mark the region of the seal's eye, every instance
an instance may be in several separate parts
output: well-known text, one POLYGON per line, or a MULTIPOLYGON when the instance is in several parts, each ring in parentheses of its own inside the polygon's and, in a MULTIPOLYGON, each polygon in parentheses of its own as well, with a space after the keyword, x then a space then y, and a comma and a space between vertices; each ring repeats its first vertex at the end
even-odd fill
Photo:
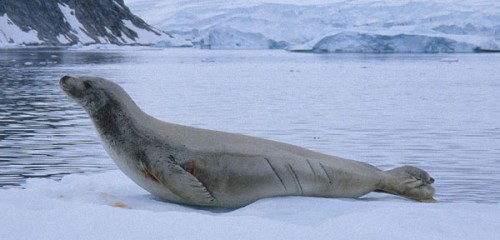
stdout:
POLYGON ((83 83, 86 89, 92 88, 92 85, 87 81, 86 81, 83 83))

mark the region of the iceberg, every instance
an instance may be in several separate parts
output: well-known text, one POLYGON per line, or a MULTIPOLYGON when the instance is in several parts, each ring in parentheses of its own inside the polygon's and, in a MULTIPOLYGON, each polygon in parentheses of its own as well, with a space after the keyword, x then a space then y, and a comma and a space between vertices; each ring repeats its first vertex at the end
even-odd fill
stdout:
POLYGON ((447 53, 470 52, 474 51, 475 45, 463 42, 458 42, 454 40, 442 37, 434 37, 422 35, 400 34, 392 36, 373 34, 363 34, 354 32, 338 33, 324 38, 317 42, 312 49, 313 52, 334 52, 338 53, 342 52, 353 53, 447 53))

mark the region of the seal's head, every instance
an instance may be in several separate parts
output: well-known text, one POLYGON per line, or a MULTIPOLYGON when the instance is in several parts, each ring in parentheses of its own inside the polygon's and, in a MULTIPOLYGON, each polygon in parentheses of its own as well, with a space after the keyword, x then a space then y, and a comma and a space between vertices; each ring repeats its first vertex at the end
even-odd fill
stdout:
POLYGON ((63 91, 65 92, 85 109, 89 115, 93 116, 94 115, 107 106, 114 105, 118 103, 122 103, 126 104, 130 101, 132 101, 126 92, 117 84, 103 78, 82 76, 79 77, 65 76, 60 79, 59 84, 63 91))

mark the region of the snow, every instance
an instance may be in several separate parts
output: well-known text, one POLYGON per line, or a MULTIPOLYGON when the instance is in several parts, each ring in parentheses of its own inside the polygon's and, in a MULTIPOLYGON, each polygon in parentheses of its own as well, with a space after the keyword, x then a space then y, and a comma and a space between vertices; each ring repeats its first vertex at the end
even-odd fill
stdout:
POLYGON ((0 47, 5 46, 11 45, 15 43, 37 44, 42 42, 38 39, 36 30, 24 31, 14 24, 6 13, 5 15, 0 16, 0 47))
MULTIPOLYGON (((409 0, 395 1, 342 0, 324 1, 268 0, 236 1, 220 1, 172 0, 168 1, 146 0, 126 0, 125 2, 133 12, 154 26, 175 36, 192 40, 193 44, 220 49, 263 48, 285 48, 291 50, 313 50, 318 43, 331 45, 336 43, 326 43, 327 40, 335 40, 340 36, 347 34, 365 35, 375 42, 367 44, 379 46, 370 52, 385 52, 386 45, 378 44, 380 37, 395 38, 402 35, 415 36, 410 39, 410 47, 404 47, 404 40, 393 52, 428 52, 425 48, 427 42, 453 42, 451 48, 439 48, 446 52, 471 52, 477 47, 488 49, 500 49, 500 1, 476 1, 472 0, 456 1, 413 1, 409 0)), ((352 38, 342 51, 346 52, 357 51, 366 52, 366 44, 358 38, 352 38), (359 47, 350 48, 351 44, 359 47)), ((334 51, 338 48, 332 49, 328 47, 322 51, 334 51)))
POLYGON ((271 48, 272 41, 259 33, 252 33, 242 32, 235 29, 227 28, 215 28, 210 30, 210 33, 208 37, 208 43, 211 49, 222 49, 229 48, 236 49, 240 48, 249 49, 260 49, 271 48))
POLYGON ((341 52, 364 53, 417 53, 422 52, 426 53, 453 52, 469 52, 475 48, 474 45, 440 37, 431 37, 420 35, 414 35, 402 34, 393 36, 375 35, 352 33, 340 33, 335 35, 327 37, 319 41, 312 49, 313 51, 320 52, 341 52))
MULTIPOLYGON (((110 41, 104 36, 97 36, 91 37, 89 33, 76 16, 75 9, 70 8, 67 4, 59 3, 58 5, 64 17, 65 21, 71 27, 71 31, 65 34, 59 34, 56 36, 60 44, 83 44, 83 45, 99 43, 109 43, 110 41)), ((159 44, 163 46, 180 46, 191 45, 183 39, 175 39, 170 36, 159 31, 155 32, 146 30, 135 26, 131 20, 122 20, 126 28, 138 34, 136 38, 131 39, 122 33, 123 38, 121 38, 123 44, 137 44, 146 45, 159 44)), ((30 30, 26 32, 21 29, 11 21, 7 14, 0 16, 0 47, 13 46, 21 44, 44 44, 38 37, 38 34, 36 30, 30 30)), ((112 34, 110 29, 106 28, 108 34, 112 34)))
MULTIPOLYGON (((159 45, 159 44, 165 47, 182 46, 190 43, 182 39, 177 39, 172 37, 168 35, 157 32, 150 31, 136 27, 130 20, 122 20, 123 24, 129 29, 136 33, 137 33, 138 39, 130 39, 129 41, 133 42, 140 42, 140 44, 144 44, 148 45, 150 44, 159 45)), ((124 34, 122 35, 125 37, 127 36, 124 34)), ((128 41, 124 40, 126 44, 128 41)))
MULTIPOLYGON (((157 32, 150 31, 136 27, 130 20, 122 20, 122 23, 130 30, 137 34, 137 38, 128 38, 126 34, 121 34, 122 36, 121 40, 125 44, 132 44, 136 43, 141 44, 155 44, 161 41, 166 41, 170 40, 168 36, 157 32)), ((85 29, 84 27, 75 16, 75 11, 68 6, 64 4, 58 4, 66 20, 72 29, 72 33, 78 37, 80 44, 92 44, 97 42, 85 33, 85 29)), ((98 40, 102 43, 108 43, 109 41, 103 37, 97 36, 98 40)), ((59 37, 61 43, 68 43, 67 37, 61 42, 62 37, 59 37)), ((108 34, 112 35, 112 32, 109 28, 105 27, 108 34)))
POLYGON ((285 197, 264 199, 239 209, 212 209, 183 206, 161 201, 140 188, 118 170, 114 170, 98 174, 87 175, 71 174, 59 181, 44 179, 29 179, 24 189, 13 188, 0 190, 0 226, 0 235, 2 239, 132 239, 330 239, 496 239, 500 233, 500 204, 458 203, 441 203, 431 204, 419 203, 381 194, 372 194, 360 199, 333 199, 298 197, 285 197))
MULTIPOLYGON (((238 0, 229 2, 218 0, 201 1, 195 0, 125 0, 125 4, 137 15, 153 26, 161 31, 155 32, 138 28, 129 20, 123 19, 125 26, 139 35, 133 40, 125 37, 120 40, 127 44, 150 44, 163 47, 196 46, 202 48, 225 49, 271 49, 278 48, 292 50, 330 52, 428 52, 428 41, 441 46, 429 52, 472 52, 477 48, 495 50, 500 50, 500 2, 491 0, 434 1, 424 0, 377 1, 361 0, 304 1, 288 0, 238 0), (381 43, 380 38, 398 39, 396 44, 392 41, 381 43), (357 36, 345 39, 338 45, 336 41, 346 35, 357 36), (399 36, 411 36, 408 40, 399 36)), ((0 16, 0 45, 6 45, 10 42, 19 43, 39 43, 36 31, 23 32, 18 27, 11 24, 8 16, 0 16)), ((66 4, 59 4, 60 8, 80 44, 96 43, 96 39, 89 37, 71 9, 66 4)), ((68 36, 57 36, 63 44, 72 42, 68 36)), ((98 37, 101 43, 109 43, 106 39, 98 37)))
POLYGON ((75 34, 78 38, 79 42, 83 44, 95 43, 95 40, 93 39, 85 33, 84 29, 85 29, 83 26, 76 17, 75 12, 76 11, 65 4, 63 4, 59 3, 58 5, 66 20, 71 27, 73 34, 75 34))

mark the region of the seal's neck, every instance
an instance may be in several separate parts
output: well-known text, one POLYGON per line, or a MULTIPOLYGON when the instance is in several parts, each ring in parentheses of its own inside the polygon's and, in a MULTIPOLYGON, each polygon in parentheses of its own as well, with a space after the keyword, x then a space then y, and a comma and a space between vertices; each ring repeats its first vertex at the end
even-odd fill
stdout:
POLYGON ((97 130, 103 137, 110 136, 121 136, 133 134, 141 124, 147 117, 147 114, 142 111, 128 95, 124 100, 123 96, 119 101, 111 97, 108 102, 94 112, 89 112, 89 113, 97 130))

